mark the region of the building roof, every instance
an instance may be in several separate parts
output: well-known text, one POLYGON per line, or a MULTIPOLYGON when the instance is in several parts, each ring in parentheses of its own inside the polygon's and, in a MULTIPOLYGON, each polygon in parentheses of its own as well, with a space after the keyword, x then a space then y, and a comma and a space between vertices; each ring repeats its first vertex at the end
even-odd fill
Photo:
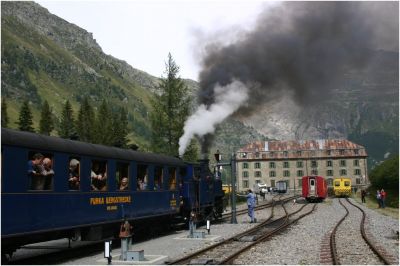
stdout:
POLYGON ((321 139, 319 140, 304 140, 294 141, 296 140, 288 141, 258 141, 250 143, 240 149, 238 152, 251 152, 274 151, 288 151, 311 150, 329 150, 352 149, 364 149, 364 147, 360 145, 354 143, 348 140, 342 139, 321 139))

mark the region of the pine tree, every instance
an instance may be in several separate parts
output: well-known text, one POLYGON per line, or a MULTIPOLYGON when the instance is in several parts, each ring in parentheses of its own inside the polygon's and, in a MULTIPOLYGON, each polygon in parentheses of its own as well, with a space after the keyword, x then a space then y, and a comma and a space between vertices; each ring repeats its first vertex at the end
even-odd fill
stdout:
POLYGON ((59 126, 58 133, 62 138, 72 139, 76 137, 75 123, 74 121, 73 114, 73 110, 69 100, 67 100, 62 111, 61 118, 59 126))
POLYGON ((19 119, 17 123, 19 126, 18 125, 19 130, 23 131, 34 132, 33 123, 33 116, 29 106, 28 100, 24 101, 21 107, 19 115, 19 119))
POLYGON ((42 106, 41 114, 41 118, 39 124, 39 132, 42 134, 47 135, 49 136, 53 130, 54 129, 54 125, 52 112, 47 100, 45 100, 42 106))
POLYGON ((6 98, 2 98, 1 109, 1 126, 4 127, 8 127, 9 119, 7 111, 7 107, 6 98))
POLYGON ((121 107, 118 112, 114 113, 113 116, 113 125, 114 133, 113 146, 117 147, 126 148, 127 146, 128 123, 128 118, 127 113, 125 108, 121 107))
POLYGON ((94 133, 94 138, 93 142, 96 143, 106 145, 110 145, 110 147, 113 143, 114 137, 114 132, 112 120, 112 113, 106 100, 103 100, 98 110, 97 115, 95 120, 94 133))
POLYGON ((79 140, 88 142, 92 142, 94 139, 94 130, 95 116, 94 111, 92 107, 89 103, 89 101, 87 97, 85 97, 82 102, 79 110, 78 117, 76 124, 76 128, 79 140))
POLYGON ((183 129, 184 123, 189 114, 191 100, 189 90, 183 81, 178 75, 179 71, 179 67, 175 62, 169 53, 165 71, 166 77, 162 78, 161 83, 156 92, 156 96, 152 102, 153 109, 150 115, 150 120, 152 128, 152 138, 151 147, 154 152, 159 152, 174 156, 178 154, 179 143, 179 139, 183 133, 183 129))

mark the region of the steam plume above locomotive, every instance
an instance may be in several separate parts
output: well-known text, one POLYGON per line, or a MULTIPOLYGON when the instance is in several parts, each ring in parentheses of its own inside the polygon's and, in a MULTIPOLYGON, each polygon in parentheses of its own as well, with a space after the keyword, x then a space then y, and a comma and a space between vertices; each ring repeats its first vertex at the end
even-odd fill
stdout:
POLYGON ((296 103, 302 106, 329 98, 329 94, 337 87, 344 74, 353 69, 359 69, 366 66, 373 55, 372 51, 381 48, 398 49, 398 3, 388 2, 286 2, 265 11, 261 14, 253 31, 241 34, 236 42, 226 45, 209 41, 205 48, 200 75, 199 108, 185 123, 185 132, 180 141, 180 155, 184 152, 191 137, 196 135, 203 138, 202 151, 207 151, 210 137, 216 125, 230 115, 240 114, 243 118, 252 114, 259 105, 264 105, 284 95, 291 95, 296 103), (247 87, 235 103, 240 105, 231 106, 220 98, 224 96, 222 91, 228 94, 230 90, 235 90, 237 81, 241 83, 240 87, 247 87))

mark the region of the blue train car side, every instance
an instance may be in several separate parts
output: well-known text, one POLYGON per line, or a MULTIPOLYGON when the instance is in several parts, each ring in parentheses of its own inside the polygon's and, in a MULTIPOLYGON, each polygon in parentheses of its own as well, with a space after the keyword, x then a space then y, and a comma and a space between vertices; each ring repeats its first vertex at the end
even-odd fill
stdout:
POLYGON ((199 211, 207 215, 215 210, 216 201, 223 197, 222 184, 205 173, 205 166, 187 164, 178 158, 110 147, 7 129, 2 129, 2 192, 1 196, 2 220, 2 254, 10 254, 18 248, 26 244, 66 237, 87 240, 97 240, 115 236, 118 232, 119 224, 125 219, 133 222, 150 220, 162 223, 170 223, 189 208, 197 207, 199 211), (54 175, 39 180, 32 172, 28 175, 28 162, 33 160, 36 153, 50 159, 54 175), (71 168, 78 165, 77 173, 79 180, 77 187, 71 186, 71 168), (128 181, 127 189, 122 189, 122 178, 128 181), (199 176, 198 181, 194 176, 199 176), (96 186, 101 181, 102 185, 96 186))

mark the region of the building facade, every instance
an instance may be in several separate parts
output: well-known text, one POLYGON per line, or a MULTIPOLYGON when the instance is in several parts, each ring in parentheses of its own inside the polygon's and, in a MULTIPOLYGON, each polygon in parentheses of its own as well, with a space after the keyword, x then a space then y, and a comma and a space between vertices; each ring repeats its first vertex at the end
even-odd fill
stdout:
POLYGON ((262 183, 274 188, 277 181, 286 181, 289 189, 301 189, 302 176, 313 175, 323 176, 327 180, 328 186, 333 186, 333 178, 344 177, 352 178, 352 187, 361 187, 365 186, 369 183, 367 171, 367 154, 364 147, 344 139, 340 140, 314 140, 292 141, 263 141, 251 143, 240 149, 236 154, 237 166, 237 181, 238 191, 244 191, 250 188, 253 188, 256 183, 262 183))

